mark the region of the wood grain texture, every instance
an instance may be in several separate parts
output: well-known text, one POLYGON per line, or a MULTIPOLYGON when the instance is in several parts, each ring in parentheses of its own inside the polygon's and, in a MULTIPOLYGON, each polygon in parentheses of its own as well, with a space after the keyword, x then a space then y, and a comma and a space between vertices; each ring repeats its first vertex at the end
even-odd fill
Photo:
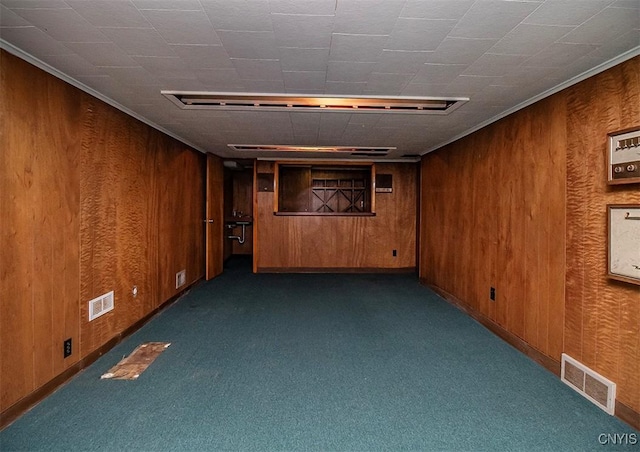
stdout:
MULTIPOLYGON (((393 194, 376 194, 376 216, 368 217, 347 216, 341 217, 306 216, 274 216, 274 192, 256 192, 257 210, 254 214, 257 219, 256 255, 257 269, 298 268, 320 269, 325 268, 400 268, 415 267, 416 203, 417 170, 415 164, 400 164, 378 163, 377 170, 384 173, 393 174, 394 186, 393 194), (392 249, 397 249, 397 258, 392 255, 392 249)), ((257 162, 259 173, 268 173, 267 162, 257 162)))
POLYGON ((433 284, 556 361, 564 351, 618 384, 618 401, 636 412, 640 411, 640 287, 606 279, 607 250, 606 205, 610 203, 640 203, 640 189, 637 184, 611 187, 606 184, 606 142, 608 133, 640 125, 640 57, 626 62, 526 108, 423 158, 421 180, 420 276, 429 284, 433 284), (488 300, 489 286, 497 287, 496 303, 488 300), (462 211, 469 219, 460 218, 462 211))
POLYGON ((209 280, 221 274, 223 270, 224 258, 224 238, 225 234, 224 213, 224 172, 222 159, 212 154, 207 154, 206 161, 206 217, 208 221, 206 229, 206 279, 209 280))
MULTIPOLYGON (((253 216, 253 168, 247 170, 232 172, 233 180, 233 210, 240 212, 244 215, 253 216)), ((253 239, 252 226, 248 226, 246 232, 244 244, 240 244, 237 240, 233 240, 232 245, 232 253, 245 255, 253 253, 253 239)), ((240 228, 238 228, 233 231, 234 234, 240 233, 240 228)))
POLYGON ((636 57, 585 81, 567 90, 567 262, 567 276, 565 334, 566 352, 570 355, 617 383, 617 401, 640 413, 640 297, 640 287, 611 280, 606 277, 607 255, 607 231, 606 204, 640 203, 640 186, 636 184, 611 187, 606 184, 606 156, 607 134, 619 130, 640 125, 640 58, 636 57))
POLYGON ((0 218, 2 222, 2 246, 0 322, 1 357, 0 372, 1 387, 0 408, 3 413, 27 399, 96 350, 109 343, 175 294, 175 270, 187 268, 187 284, 204 276, 204 159, 200 154, 63 82, 2 51, 0 55, 2 83, 2 149, 9 151, 0 153, 0 218), (115 291, 115 310, 89 323, 87 301, 111 290, 115 291), (63 359, 63 341, 69 338, 73 340, 73 355, 63 359), (131 293, 134 284, 138 289, 137 298, 131 293))
POLYGON ((72 338, 75 344, 80 341, 77 305, 79 286, 78 251, 79 205, 78 190, 79 186, 77 158, 81 139, 74 125, 80 120, 80 100, 73 96, 73 89, 42 72, 31 70, 32 66, 0 50, 1 85, 0 92, 1 145, 0 160, 0 216, 2 234, 0 240, 0 366, 0 410, 4 411, 22 397, 48 381, 78 360, 78 352, 64 360, 61 346, 66 338, 72 338))
POLYGON ((562 323, 557 321, 557 315, 562 316, 564 283, 564 193, 565 169, 563 152, 558 152, 557 142, 563 142, 564 120, 561 95, 544 100, 534 107, 519 112, 423 158, 422 166, 421 255, 421 277, 467 304, 472 309, 526 342, 534 348, 558 361, 562 350, 562 323), (496 302, 490 301, 490 287, 496 288, 496 302))

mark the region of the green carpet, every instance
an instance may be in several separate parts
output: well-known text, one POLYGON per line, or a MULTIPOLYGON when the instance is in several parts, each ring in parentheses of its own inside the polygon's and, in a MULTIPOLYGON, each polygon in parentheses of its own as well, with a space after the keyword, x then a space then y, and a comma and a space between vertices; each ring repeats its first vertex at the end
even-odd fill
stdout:
MULTIPOLYGON (((232 259, 221 277, 193 288, 189 293, 17 421, 0 433, 0 450, 402 450, 603 450, 600 434, 640 434, 576 394, 555 377, 418 283, 416 275, 251 274, 248 260, 232 259), (171 346, 135 381, 101 380, 99 376, 145 341, 171 342, 171 346)), ((639 450, 628 442, 615 450, 639 450)))

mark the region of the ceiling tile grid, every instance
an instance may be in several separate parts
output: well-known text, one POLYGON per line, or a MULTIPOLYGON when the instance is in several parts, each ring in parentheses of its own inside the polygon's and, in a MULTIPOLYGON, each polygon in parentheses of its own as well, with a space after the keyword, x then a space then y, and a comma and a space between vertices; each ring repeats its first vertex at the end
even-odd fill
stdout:
POLYGON ((76 81, 199 148, 228 158, 238 155, 226 145, 233 142, 268 144, 397 146, 387 157, 396 159, 407 153, 424 153, 580 75, 617 58, 640 54, 640 2, 636 0, 249 0, 0 0, 0 35, 4 47, 43 62, 70 79, 76 81), (160 94, 163 90, 387 96, 467 96, 471 100, 449 115, 305 113, 193 111, 181 110, 160 94))

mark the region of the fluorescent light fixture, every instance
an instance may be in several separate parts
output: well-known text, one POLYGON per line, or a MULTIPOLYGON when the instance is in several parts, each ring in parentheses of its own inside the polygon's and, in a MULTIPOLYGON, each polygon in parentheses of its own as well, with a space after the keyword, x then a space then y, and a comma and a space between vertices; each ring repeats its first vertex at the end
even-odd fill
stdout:
POLYGON ((348 153, 352 155, 369 156, 383 156, 387 154, 391 151, 397 149, 396 147, 365 147, 343 146, 306 146, 284 145, 262 145, 240 144, 228 144, 229 147, 236 151, 271 152, 302 152, 339 153, 348 153))
POLYGON ((445 115, 450 113, 470 99, 465 97, 402 97, 368 96, 351 97, 343 96, 312 95, 266 94, 183 91, 168 91, 164 90, 160 92, 181 109, 255 110, 266 111, 316 111, 329 112, 334 111, 356 113, 392 113, 415 114, 436 114, 445 115))

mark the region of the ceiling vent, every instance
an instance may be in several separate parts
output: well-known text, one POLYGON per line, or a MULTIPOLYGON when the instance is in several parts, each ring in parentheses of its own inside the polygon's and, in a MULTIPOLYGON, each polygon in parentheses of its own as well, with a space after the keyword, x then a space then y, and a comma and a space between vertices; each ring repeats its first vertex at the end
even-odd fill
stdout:
POLYGON ((384 156, 397 147, 364 147, 342 146, 304 146, 282 145, 262 145, 230 144, 227 146, 236 151, 271 152, 309 152, 332 153, 336 152, 341 153, 348 153, 353 156, 384 156))
POLYGON ((447 98, 443 97, 398 97, 372 96, 350 97, 317 95, 319 96, 278 94, 250 94, 211 92, 168 91, 164 90, 160 92, 181 109, 232 110, 283 111, 310 111, 364 113, 387 113, 447 115, 469 100, 468 98, 456 97, 447 98))

